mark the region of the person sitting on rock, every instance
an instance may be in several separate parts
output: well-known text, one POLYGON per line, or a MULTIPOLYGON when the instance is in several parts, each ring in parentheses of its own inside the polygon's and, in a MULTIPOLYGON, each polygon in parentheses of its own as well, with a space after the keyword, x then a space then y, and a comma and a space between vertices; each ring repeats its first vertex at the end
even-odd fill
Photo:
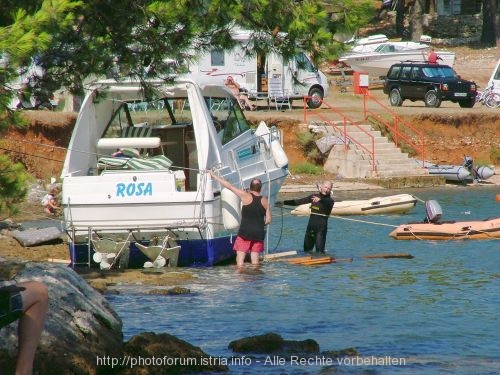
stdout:
POLYGON ((15 375, 33 375, 33 364, 36 351, 44 326, 46 314, 48 307, 48 290, 45 284, 37 281, 30 281, 12 285, 0 286, 0 328, 9 324, 18 319, 18 354, 15 375))

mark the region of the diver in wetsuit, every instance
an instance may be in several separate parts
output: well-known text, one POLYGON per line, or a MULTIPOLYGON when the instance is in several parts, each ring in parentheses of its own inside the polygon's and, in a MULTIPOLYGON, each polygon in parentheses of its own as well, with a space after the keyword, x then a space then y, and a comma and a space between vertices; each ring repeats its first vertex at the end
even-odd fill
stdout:
POLYGON ((328 181, 324 181, 319 188, 319 193, 312 194, 306 197, 298 199, 286 200, 282 202, 277 202, 276 206, 288 205, 295 206, 308 203, 311 203, 309 219, 304 238, 304 243, 303 247, 305 252, 311 252, 315 248, 318 253, 325 254, 325 248, 328 225, 328 220, 334 204, 334 199, 331 197, 332 183, 328 181))

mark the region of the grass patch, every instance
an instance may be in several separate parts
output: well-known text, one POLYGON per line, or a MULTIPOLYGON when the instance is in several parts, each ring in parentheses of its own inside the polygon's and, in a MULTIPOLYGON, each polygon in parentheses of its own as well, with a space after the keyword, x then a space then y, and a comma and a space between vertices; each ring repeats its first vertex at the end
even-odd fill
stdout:
POLYGON ((304 162, 289 168, 292 174, 303 174, 320 175, 324 173, 323 167, 315 165, 311 163, 307 162, 304 162))

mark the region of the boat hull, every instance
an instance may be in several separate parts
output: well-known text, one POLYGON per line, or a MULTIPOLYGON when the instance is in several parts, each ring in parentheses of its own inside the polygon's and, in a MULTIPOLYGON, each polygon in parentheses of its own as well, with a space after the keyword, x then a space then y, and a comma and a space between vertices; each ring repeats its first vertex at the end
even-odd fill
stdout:
POLYGON ((496 239, 500 238, 500 218, 494 218, 481 221, 448 222, 434 223, 412 223, 400 225, 390 233, 391 237, 397 240, 453 240, 476 239, 496 239))
MULTIPOLYGON (((399 194, 385 197, 377 197, 365 200, 355 200, 339 201, 335 202, 331 215, 365 215, 388 214, 401 214, 410 211, 416 204, 417 200, 412 195, 406 194, 399 194)), ((290 212, 294 215, 310 215, 310 204, 304 204, 298 206, 290 212)))
MULTIPOLYGON (((232 236, 224 236, 208 240, 203 239, 181 240, 176 241, 182 250, 178 254, 176 266, 183 267, 191 266, 194 267, 202 267, 213 266, 231 261, 235 258, 235 253, 232 249, 232 236)), ((69 246, 71 265, 73 268, 84 267, 98 268, 100 264, 94 261, 94 255, 96 252, 92 245, 82 241, 83 242, 70 242, 69 246)), ((131 242, 127 249, 127 255, 128 259, 127 264, 122 268, 127 268, 134 269, 143 268, 151 259, 141 251, 135 242, 131 242)))

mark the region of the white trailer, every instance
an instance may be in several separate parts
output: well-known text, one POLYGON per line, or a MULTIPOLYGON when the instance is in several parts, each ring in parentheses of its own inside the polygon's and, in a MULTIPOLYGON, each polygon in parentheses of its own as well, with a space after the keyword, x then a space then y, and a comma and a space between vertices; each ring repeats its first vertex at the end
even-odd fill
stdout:
POLYGON ((233 39, 239 43, 231 50, 214 49, 208 53, 196 55, 188 65, 189 71, 189 77, 201 85, 210 84, 218 84, 223 85, 228 76, 232 76, 242 89, 247 90, 250 98, 272 97, 268 94, 282 93, 291 99, 301 100, 305 97, 309 97, 307 103, 309 108, 320 108, 322 99, 327 96, 329 86, 327 78, 312 62, 304 52, 300 52, 288 60, 284 59, 282 55, 276 53, 260 54, 250 54, 247 48, 250 42, 250 32, 241 31, 233 34, 233 39))
POLYGON ((488 87, 492 86, 494 92, 499 93, 500 95, 500 59, 499 59, 496 65, 488 82, 488 87))

